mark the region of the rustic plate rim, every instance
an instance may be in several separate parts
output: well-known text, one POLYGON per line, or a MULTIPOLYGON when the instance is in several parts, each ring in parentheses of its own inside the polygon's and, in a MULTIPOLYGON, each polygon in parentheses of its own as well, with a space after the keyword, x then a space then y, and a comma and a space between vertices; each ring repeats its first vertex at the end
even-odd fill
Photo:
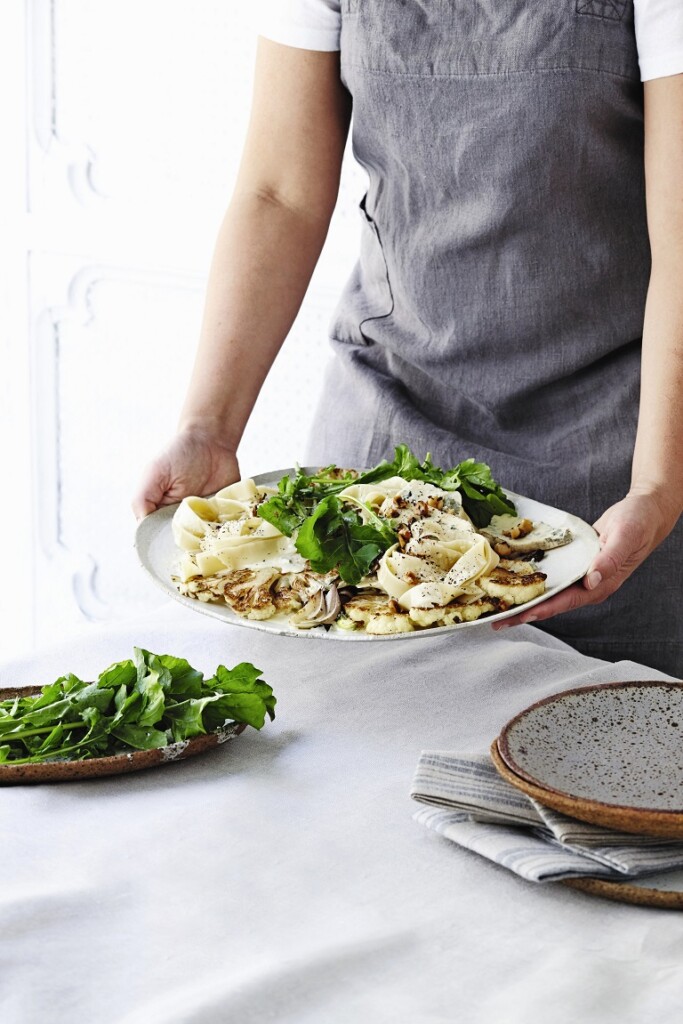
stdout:
MULTIPOLYGON (((615 902, 666 909, 683 909, 683 891, 676 891, 633 885, 633 878, 622 881, 587 877, 564 879, 557 883, 583 892, 588 895, 606 898, 615 902)), ((495 739, 491 745, 490 752, 493 763, 502 778, 518 788, 528 796, 533 795, 536 800, 546 806, 553 806, 552 802, 548 802, 542 790, 532 794, 530 785, 511 771, 503 760, 498 747, 498 743, 495 739)), ((660 836, 656 838, 683 838, 683 831, 675 836, 660 836)))
POLYGON ((679 815, 683 824, 683 807, 676 809, 654 808, 642 808, 627 804, 619 804, 582 796, 551 786, 517 765, 508 747, 507 736, 509 730, 528 713, 540 707, 557 702, 566 697, 581 693, 588 693, 606 689, 664 687, 683 691, 683 681, 649 680, 624 680, 569 688, 535 702, 518 713, 503 726, 495 742, 500 756, 509 770, 521 779, 528 782, 540 790, 601 808, 612 808, 619 811, 639 814, 671 816, 679 815))
POLYGON ((660 889, 644 886, 636 886, 631 882, 622 882, 596 878, 584 878, 564 879, 560 884, 592 896, 596 896, 617 902, 657 909, 678 910, 683 910, 683 891, 679 891, 660 889))
POLYGON ((529 782, 511 769, 503 759, 496 738, 490 746, 490 755, 496 769, 503 779, 543 805, 587 823, 626 833, 680 841, 683 840, 683 811, 667 811, 657 810, 641 812, 630 807, 587 800, 552 790, 529 782), (638 828, 624 822, 624 814, 636 819, 638 828))

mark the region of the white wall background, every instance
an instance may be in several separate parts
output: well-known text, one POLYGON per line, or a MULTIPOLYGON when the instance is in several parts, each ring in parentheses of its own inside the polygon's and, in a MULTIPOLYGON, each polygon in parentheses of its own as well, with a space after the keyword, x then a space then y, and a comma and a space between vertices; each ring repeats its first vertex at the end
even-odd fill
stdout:
MULTIPOLYGON (((0 7, 0 87, 3 97, 0 130, 5 146, 0 171, 0 451, 3 484, 0 520, 6 583, 0 589, 0 658, 8 657, 82 627, 146 611, 162 600, 138 567, 132 549, 133 519, 128 503, 143 465, 174 429, 198 334, 204 282, 218 224, 230 197, 248 117, 256 39, 256 5, 200 0, 10 0, 0 7)), ((355 206, 364 188, 361 172, 347 160, 339 205, 322 259, 300 314, 257 404, 239 454, 244 475, 287 465, 300 458, 327 353, 327 322, 357 249, 355 206), (273 432, 268 411, 286 393, 292 413, 273 432)))

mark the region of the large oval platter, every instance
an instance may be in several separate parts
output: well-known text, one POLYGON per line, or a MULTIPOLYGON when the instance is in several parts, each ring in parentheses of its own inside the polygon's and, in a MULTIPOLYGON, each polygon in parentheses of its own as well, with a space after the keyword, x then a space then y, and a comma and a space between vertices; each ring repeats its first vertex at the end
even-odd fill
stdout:
MULTIPOLYGON (((245 730, 246 723, 230 723, 218 731, 155 749, 125 752, 110 756, 76 760, 49 760, 28 764, 0 764, 0 786, 72 781, 124 774, 140 770, 168 765, 200 754, 233 739, 245 730)), ((25 687, 12 689, 0 689, 0 701, 18 696, 32 696, 40 692, 40 687, 25 687)))
MULTIPOLYGON (((437 636, 458 630, 484 626, 496 621, 511 617, 523 609, 518 607, 471 622, 386 635, 370 635, 361 630, 354 631, 322 626, 303 630, 293 627, 286 616, 262 620, 251 620, 238 615, 225 604, 202 602, 179 594, 170 577, 176 572, 181 555, 173 540, 171 523, 178 504, 161 508, 140 521, 136 530, 135 545, 140 562, 156 584, 167 594, 191 610, 231 624, 282 635, 354 642, 393 641, 437 636)), ((535 521, 542 521, 552 526, 570 529, 574 538, 570 544, 547 552, 539 567, 547 574, 546 593, 522 606, 525 610, 545 601, 583 577, 599 549, 599 541, 593 528, 576 516, 506 490, 521 515, 535 521)), ((253 478, 257 484, 275 486, 283 476, 295 472, 290 468, 258 475, 253 478)), ((312 468, 304 468, 305 473, 317 472, 312 468)))

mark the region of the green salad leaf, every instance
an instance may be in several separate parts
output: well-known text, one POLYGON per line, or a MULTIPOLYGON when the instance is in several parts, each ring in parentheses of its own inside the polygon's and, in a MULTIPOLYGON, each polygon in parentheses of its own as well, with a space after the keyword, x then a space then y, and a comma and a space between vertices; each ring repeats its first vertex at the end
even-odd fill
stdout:
POLYGON ((246 662, 229 669, 219 664, 213 677, 207 679, 184 659, 134 648, 134 659, 116 663, 101 673, 95 682, 88 683, 71 674, 61 677, 34 696, 18 697, 0 702, 0 764, 24 764, 50 760, 84 759, 136 750, 154 749, 217 730, 232 722, 243 722, 260 730, 267 717, 274 720, 276 700, 272 688, 261 678, 261 670, 246 662))
POLYGON ((516 515, 516 507, 493 478, 489 466, 484 463, 479 463, 470 458, 461 463, 453 469, 444 473, 435 467, 431 469, 431 481, 446 490, 460 491, 465 511, 477 528, 487 526, 494 515, 516 515))
POLYGON ((336 568, 344 581, 352 585, 356 584, 366 575, 374 561, 395 542, 395 534, 386 525, 380 529, 373 523, 364 523, 358 512, 348 507, 337 497, 329 496, 320 501, 315 510, 304 522, 298 532, 295 544, 297 551, 309 561, 313 570, 324 574, 336 568))
POLYGON ((429 453, 421 464, 406 445, 398 445, 395 450, 394 461, 386 461, 364 475, 364 482, 373 482, 387 479, 392 476, 401 476, 408 480, 418 480, 430 483, 447 491, 459 491, 465 511, 477 528, 487 526, 494 515, 516 514, 515 506, 506 496, 499 484, 494 480, 489 466, 469 458, 448 471, 434 466, 429 453))
POLYGON ((459 491, 464 509, 477 529, 488 525, 494 515, 516 514, 515 507, 494 479, 488 465, 469 459, 446 471, 434 465, 428 453, 422 463, 404 444, 396 446, 393 460, 384 460, 372 469, 359 473, 330 465, 309 476, 297 468, 293 477, 286 476, 279 481, 277 493, 259 505, 257 514, 287 536, 296 535, 295 545, 300 554, 309 560, 313 571, 324 573, 336 568, 343 581, 353 585, 368 573, 374 561, 397 540, 396 534, 390 522, 382 519, 361 502, 353 499, 338 500, 337 495, 352 484, 377 483, 396 476, 430 483, 447 491, 459 491), (360 513, 347 506, 351 504, 359 508, 360 513))

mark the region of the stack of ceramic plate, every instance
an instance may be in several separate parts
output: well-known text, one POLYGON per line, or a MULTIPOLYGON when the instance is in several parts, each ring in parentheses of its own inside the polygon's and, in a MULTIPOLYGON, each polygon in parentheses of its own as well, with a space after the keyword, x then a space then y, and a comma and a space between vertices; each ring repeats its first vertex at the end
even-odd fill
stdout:
MULTIPOLYGON (((618 682, 564 691, 532 705, 507 723, 490 750, 498 772, 510 783, 544 805, 578 819, 615 830, 683 841, 683 683, 651 682, 618 682)), ((654 886, 651 879, 626 884, 591 880, 572 880, 572 885, 628 901, 666 906, 683 906, 683 891, 670 891, 672 885, 680 885, 674 874, 664 884, 669 891, 654 886)))

